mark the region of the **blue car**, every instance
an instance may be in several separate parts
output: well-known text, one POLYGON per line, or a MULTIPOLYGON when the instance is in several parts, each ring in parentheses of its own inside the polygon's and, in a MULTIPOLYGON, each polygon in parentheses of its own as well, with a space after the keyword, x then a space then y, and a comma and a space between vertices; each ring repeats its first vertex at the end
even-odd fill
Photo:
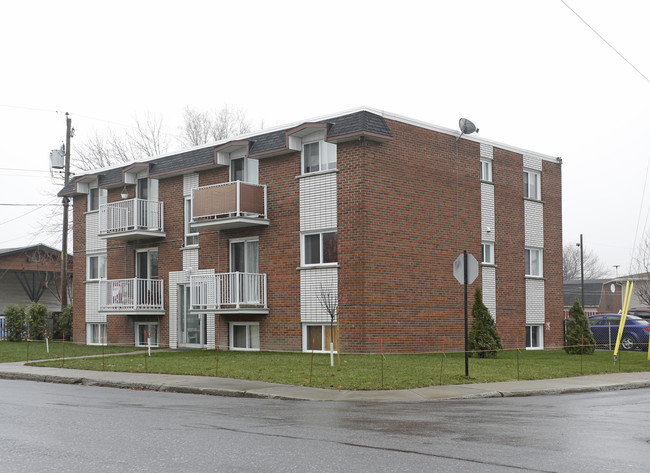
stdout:
MULTIPOLYGON (((626 317, 624 329, 620 344, 620 348, 624 350, 631 350, 638 349, 647 350, 650 336, 650 322, 634 315, 627 315, 626 317)), ((590 327, 595 339, 597 346, 606 346, 612 348, 615 346, 616 341, 621 318, 621 314, 596 314, 588 317, 590 327)))

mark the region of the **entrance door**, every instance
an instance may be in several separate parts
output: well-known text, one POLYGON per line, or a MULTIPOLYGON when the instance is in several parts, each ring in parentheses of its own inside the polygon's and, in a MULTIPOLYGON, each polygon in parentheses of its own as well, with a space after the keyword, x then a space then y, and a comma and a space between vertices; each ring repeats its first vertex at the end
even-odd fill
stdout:
POLYGON ((237 273, 233 275, 232 288, 233 301, 237 303, 259 303, 260 299, 259 268, 259 243, 256 238, 255 240, 244 240, 232 241, 230 245, 231 263, 231 273, 237 273))
POLYGON ((179 303, 178 311, 179 315, 178 338, 178 342, 180 346, 191 347, 201 347, 205 345, 206 333, 206 323, 205 325, 206 314, 196 314, 190 313, 190 285, 179 285, 178 299, 179 303))

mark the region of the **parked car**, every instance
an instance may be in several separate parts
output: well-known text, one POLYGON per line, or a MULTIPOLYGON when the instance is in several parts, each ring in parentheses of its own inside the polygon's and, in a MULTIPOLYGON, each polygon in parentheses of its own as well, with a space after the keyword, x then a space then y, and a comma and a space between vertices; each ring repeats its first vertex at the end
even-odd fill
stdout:
MULTIPOLYGON (((635 315, 626 315, 624 330, 621 339, 620 348, 624 350, 642 349, 647 350, 650 337, 650 322, 635 315)), ((597 346, 614 347, 617 339, 621 316, 621 314, 596 314, 588 317, 590 327, 595 339, 597 346)))
POLYGON ((629 309, 627 313, 628 315, 632 315, 640 317, 646 320, 650 320, 650 308, 632 308, 634 309, 629 309))

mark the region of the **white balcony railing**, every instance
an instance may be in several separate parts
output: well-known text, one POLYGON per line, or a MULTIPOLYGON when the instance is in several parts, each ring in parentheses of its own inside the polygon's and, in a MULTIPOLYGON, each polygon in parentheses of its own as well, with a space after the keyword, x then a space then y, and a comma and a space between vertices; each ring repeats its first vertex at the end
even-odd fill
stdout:
POLYGON ((163 300, 164 302, 163 280, 157 279, 148 279, 133 278, 129 279, 105 280, 100 281, 100 291, 99 311, 124 311, 128 312, 143 311, 160 311, 164 310, 163 300))
POLYGON ((129 199, 100 205, 99 214, 99 235, 108 235, 116 233, 121 233, 141 231, 150 232, 164 232, 164 223, 163 202, 154 201, 139 199, 129 199))
POLYGON ((266 274, 233 272, 208 275, 195 275, 190 277, 190 284, 191 288, 190 303, 192 310, 238 310, 249 308, 267 309, 267 293, 266 274))

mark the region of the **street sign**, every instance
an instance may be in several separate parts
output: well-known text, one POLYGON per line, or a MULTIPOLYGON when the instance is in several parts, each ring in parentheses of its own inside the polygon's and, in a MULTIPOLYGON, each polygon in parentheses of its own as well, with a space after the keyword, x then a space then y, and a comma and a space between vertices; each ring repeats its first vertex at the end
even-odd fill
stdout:
MULTIPOLYGON (((479 267, 478 262, 473 255, 467 253, 467 284, 471 284, 475 281, 478 276, 479 271, 479 267)), ((453 265, 453 274, 460 284, 464 284, 464 254, 460 254, 454 262, 453 265)))

